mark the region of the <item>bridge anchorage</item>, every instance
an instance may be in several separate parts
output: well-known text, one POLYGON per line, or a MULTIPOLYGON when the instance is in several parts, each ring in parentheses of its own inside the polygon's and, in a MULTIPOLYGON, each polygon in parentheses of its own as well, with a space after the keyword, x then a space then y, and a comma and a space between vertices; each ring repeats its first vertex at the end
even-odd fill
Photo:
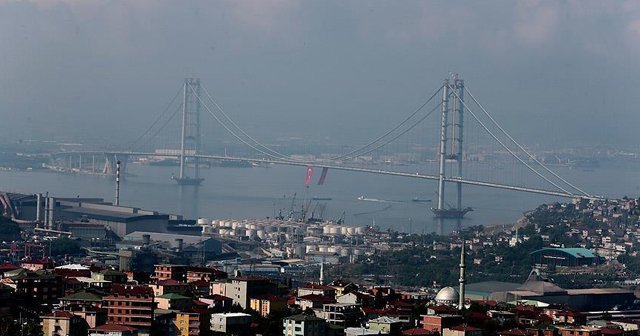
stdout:
POLYGON ((190 78, 186 78, 183 87, 183 98, 181 118, 181 129, 179 163, 180 163, 179 176, 172 176, 172 179, 176 181, 179 185, 192 185, 199 186, 205 180, 199 176, 200 162, 199 152, 201 144, 200 121, 201 102, 200 101, 200 79, 190 78), (189 162, 193 167, 193 176, 186 175, 189 167, 189 162))

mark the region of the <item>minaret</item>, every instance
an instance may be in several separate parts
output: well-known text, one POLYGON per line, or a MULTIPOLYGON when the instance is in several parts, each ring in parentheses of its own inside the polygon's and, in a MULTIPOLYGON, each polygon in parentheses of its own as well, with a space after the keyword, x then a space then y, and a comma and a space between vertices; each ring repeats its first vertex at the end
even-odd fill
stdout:
POLYGON ((463 238, 462 242, 462 246, 460 258, 460 267, 459 290, 459 300, 458 309, 462 310, 464 306, 465 296, 465 281, 466 283, 465 276, 465 241, 463 238))
POLYGON ((324 259, 322 263, 321 262, 320 270, 319 281, 319 285, 323 285, 324 283, 324 259))

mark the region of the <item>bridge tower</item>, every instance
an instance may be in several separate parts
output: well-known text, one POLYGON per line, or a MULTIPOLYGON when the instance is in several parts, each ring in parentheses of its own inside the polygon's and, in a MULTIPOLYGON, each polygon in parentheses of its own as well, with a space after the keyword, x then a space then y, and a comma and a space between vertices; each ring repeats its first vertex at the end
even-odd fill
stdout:
POLYGON ((204 179, 199 176, 200 165, 198 156, 201 144, 200 119, 201 106, 200 99, 201 94, 200 79, 194 78, 186 78, 183 87, 183 98, 181 120, 180 164, 179 177, 172 177, 179 185, 200 185, 204 179), (188 171, 190 162, 193 166, 193 175, 189 176, 188 171))
POLYGON ((463 208, 462 203, 462 182, 456 182, 456 208, 445 206, 446 200, 445 196, 447 179, 452 178, 463 178, 463 148, 464 118, 464 81, 454 74, 451 78, 447 78, 443 83, 441 107, 440 139, 438 164, 439 162, 437 201, 437 207, 432 209, 435 216, 442 218, 462 218, 472 208, 463 208), (446 176, 446 170, 448 162, 454 164, 456 168, 455 176, 446 176))

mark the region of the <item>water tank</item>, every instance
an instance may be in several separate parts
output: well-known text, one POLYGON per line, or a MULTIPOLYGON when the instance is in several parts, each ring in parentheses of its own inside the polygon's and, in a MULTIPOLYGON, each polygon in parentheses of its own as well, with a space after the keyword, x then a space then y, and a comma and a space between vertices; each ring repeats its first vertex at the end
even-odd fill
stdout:
POLYGON ((366 232, 365 231, 364 227, 356 227, 355 230, 357 235, 362 235, 366 232))
POLYGON ((209 220, 205 218, 198 218, 197 220, 197 224, 200 225, 207 225, 209 224, 209 220))
POLYGON ((325 235, 329 235, 331 230, 332 225, 325 225, 323 228, 323 234, 325 235))
POLYGON ((340 234, 345 235, 347 235, 348 231, 348 227, 344 226, 341 226, 340 229, 340 234))
POLYGON ((356 233, 356 229, 353 227, 348 227, 347 230, 347 235, 354 235, 356 233))
POLYGON ((330 227, 329 231, 329 235, 334 235, 338 234, 338 228, 334 227, 330 227))

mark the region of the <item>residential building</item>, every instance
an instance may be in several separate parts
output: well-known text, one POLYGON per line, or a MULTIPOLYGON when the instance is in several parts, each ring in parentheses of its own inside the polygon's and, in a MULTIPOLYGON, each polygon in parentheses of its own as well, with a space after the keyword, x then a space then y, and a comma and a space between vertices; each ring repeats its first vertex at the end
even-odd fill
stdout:
POLYGON ((266 317, 270 315, 273 311, 279 311, 284 310, 287 306, 287 299, 282 297, 277 296, 272 294, 264 294, 250 299, 250 308, 253 310, 258 312, 262 317, 266 317))
POLYGON ((52 311, 54 312, 41 317, 41 323, 43 334, 43 336, 84 336, 87 334, 88 326, 84 319, 70 312, 64 311, 52 311))
POLYGON ((324 304, 322 312, 323 318, 328 322, 326 323, 337 325, 343 327, 350 327, 359 325, 362 318, 362 313, 360 310, 360 305, 346 304, 334 303, 329 304, 324 304))
POLYGON ((240 313, 219 313, 217 314, 212 314, 210 320, 211 330, 216 333, 233 334, 243 334, 243 332, 247 330, 252 321, 252 317, 250 314, 240 313))
POLYGON ((326 321, 313 315, 301 314, 288 317, 283 320, 283 336, 322 336, 326 335, 326 321))
POLYGON ((108 323, 114 324, 118 324, 146 330, 151 328, 154 315, 155 302, 152 289, 146 286, 138 286, 115 284, 111 288, 111 293, 103 298, 106 304, 108 311, 108 323))

